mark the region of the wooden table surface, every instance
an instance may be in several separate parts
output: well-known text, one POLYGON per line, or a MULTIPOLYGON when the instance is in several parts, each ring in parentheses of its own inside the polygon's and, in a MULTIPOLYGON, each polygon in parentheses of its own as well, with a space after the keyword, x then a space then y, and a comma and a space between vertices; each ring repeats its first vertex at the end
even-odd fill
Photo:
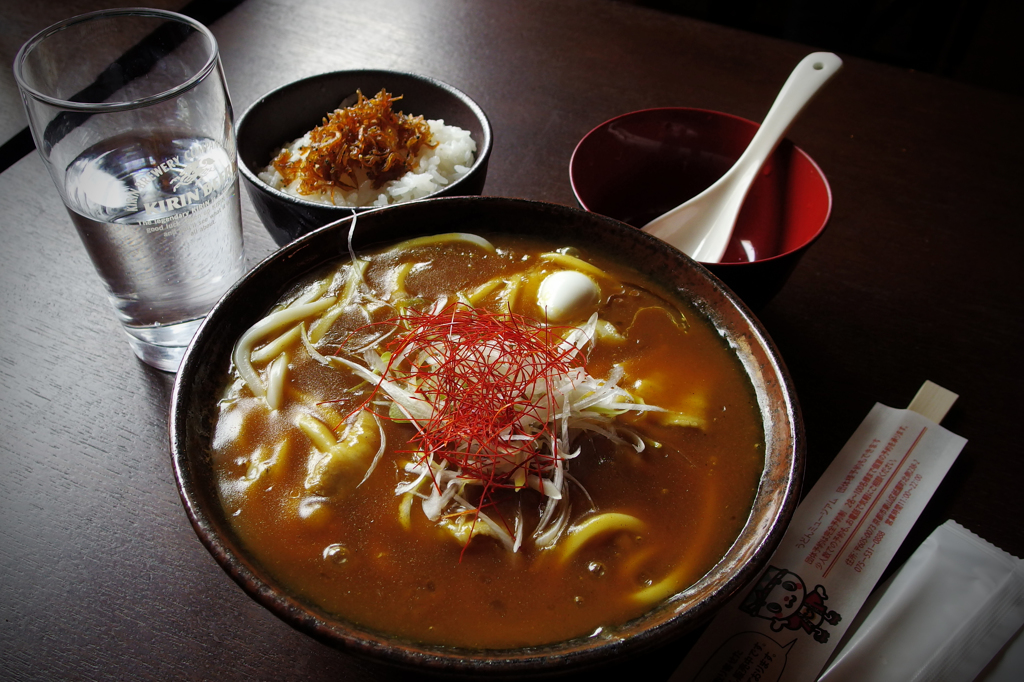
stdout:
MULTIPOLYGON (((106 303, 101 286, 38 156, 33 152, 0 175, 0 676, 5 679, 396 680, 412 676, 332 650, 291 629, 243 594, 200 545, 183 512, 172 475, 166 433, 171 378, 136 361, 106 303)), ((897 558, 898 563, 935 527, 950 517, 1017 556, 1024 555, 1024 469, 1020 433, 1021 261, 1024 239, 1017 201, 1022 182, 1024 100, 852 58, 789 134, 825 169, 835 197, 831 225, 760 317, 790 367, 806 420, 809 449, 807 484, 813 483, 876 401, 902 408, 927 378, 961 394, 943 425, 970 440, 897 558)), ((474 97, 490 116, 496 139, 485 193, 574 205, 567 166, 575 144, 592 126, 625 111, 658 106, 689 106, 720 110, 760 121, 792 66, 813 49, 605 0, 488 2, 457 0, 314 3, 307 0, 247 0, 213 24, 237 114, 266 91, 303 76, 336 69, 387 68, 418 72, 450 83, 474 97)), ((610 669, 640 679, 666 679, 689 645, 684 640, 610 669)), ((254 264, 275 248, 243 197, 248 259, 254 264)))

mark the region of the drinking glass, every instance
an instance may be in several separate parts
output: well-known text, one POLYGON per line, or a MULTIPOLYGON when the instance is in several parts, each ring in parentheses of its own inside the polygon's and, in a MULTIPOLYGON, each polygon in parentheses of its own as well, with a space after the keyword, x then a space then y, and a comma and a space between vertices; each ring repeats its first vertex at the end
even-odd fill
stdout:
POLYGON ((93 12, 59 22, 34 36, 20 50, 13 66, 35 143, 92 261, 137 357, 164 371, 176 371, 188 344, 208 310, 244 271, 244 264, 233 115, 214 36, 205 26, 183 15, 165 11, 133 8, 93 12))

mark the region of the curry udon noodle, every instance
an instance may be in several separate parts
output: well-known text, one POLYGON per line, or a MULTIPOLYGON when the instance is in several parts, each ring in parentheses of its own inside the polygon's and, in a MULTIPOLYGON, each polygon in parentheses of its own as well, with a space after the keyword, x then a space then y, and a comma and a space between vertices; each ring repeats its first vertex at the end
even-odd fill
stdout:
POLYGON ((725 554, 748 517, 764 463, 764 433, 753 389, 734 353, 701 315, 628 268, 584 251, 514 237, 449 234, 412 240, 346 261, 301 283, 235 344, 231 374, 218 406, 212 450, 217 490, 233 529, 251 556, 298 598, 370 630, 428 644, 507 649, 566 640, 626 623, 697 580, 725 554))

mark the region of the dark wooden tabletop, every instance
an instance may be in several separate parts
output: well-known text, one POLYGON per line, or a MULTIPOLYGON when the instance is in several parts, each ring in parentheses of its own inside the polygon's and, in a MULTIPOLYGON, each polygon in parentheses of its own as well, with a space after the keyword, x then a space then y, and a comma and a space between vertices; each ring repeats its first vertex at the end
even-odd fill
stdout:
MULTIPOLYGON (((412 676, 337 652, 293 630, 244 595, 198 542, 177 498, 165 431, 172 378, 136 361, 109 309, 101 286, 38 156, 33 152, 0 175, 0 677, 5 679, 146 680, 399 680, 412 676)), ((895 561, 899 562, 934 528, 949 517, 1017 556, 1024 555, 1024 467, 1020 431, 1021 280, 1024 234, 1018 198, 1024 183, 1023 99, 848 57, 843 71, 812 104, 789 134, 826 172, 834 194, 833 220, 780 293, 759 315, 790 368, 805 415, 809 447, 807 484, 813 483, 876 401, 903 408, 927 378, 961 395, 943 425, 970 440, 895 561)), ((760 121, 790 70, 813 47, 783 42, 609 1, 378 0, 374 1, 247 0, 213 24, 237 113, 273 87, 322 71, 371 67, 419 72, 453 84, 475 98, 490 116, 496 139, 485 193, 574 205, 567 168, 575 143, 596 124, 625 111, 658 106, 689 106, 720 110, 760 121)), ((666 679, 687 648, 684 640, 612 669, 645 680, 666 679)), ((254 264, 275 248, 243 197, 248 259, 254 264)))

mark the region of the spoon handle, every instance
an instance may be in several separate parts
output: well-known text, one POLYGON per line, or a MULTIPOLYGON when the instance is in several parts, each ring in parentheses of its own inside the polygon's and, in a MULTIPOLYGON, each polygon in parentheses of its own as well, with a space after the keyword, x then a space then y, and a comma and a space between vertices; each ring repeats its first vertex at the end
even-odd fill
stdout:
POLYGON ((733 210, 720 212, 719 219, 731 223, 712 230, 692 255, 695 259, 705 262, 719 262, 728 244, 739 209, 750 187, 764 163, 786 134, 794 121, 822 87, 841 69, 842 61, 837 55, 827 52, 816 52, 807 56, 798 63, 783 86, 763 122, 746 149, 733 166, 715 185, 728 186, 731 197, 728 204, 733 210))
POLYGON ((796 66, 783 86, 760 127, 748 146, 735 165, 748 164, 758 169, 773 151, 788 131, 794 121, 822 87, 841 69, 842 61, 837 55, 827 52, 816 52, 807 56, 796 66))

